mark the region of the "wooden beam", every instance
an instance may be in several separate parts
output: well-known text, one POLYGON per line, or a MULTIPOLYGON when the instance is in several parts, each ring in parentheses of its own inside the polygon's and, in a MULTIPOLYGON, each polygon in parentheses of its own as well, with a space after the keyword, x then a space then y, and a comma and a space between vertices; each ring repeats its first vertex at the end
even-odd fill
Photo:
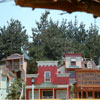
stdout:
POLYGON ((40 8, 53 9, 63 10, 68 12, 70 13, 75 12, 77 11, 90 13, 94 15, 94 17, 100 16, 100 2, 99 4, 100 0, 15 0, 17 6, 18 5, 24 7, 40 8))

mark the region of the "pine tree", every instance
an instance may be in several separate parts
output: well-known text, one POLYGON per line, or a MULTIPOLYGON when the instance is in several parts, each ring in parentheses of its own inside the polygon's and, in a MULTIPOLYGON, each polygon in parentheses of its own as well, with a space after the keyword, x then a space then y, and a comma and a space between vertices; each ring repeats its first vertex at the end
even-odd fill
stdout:
POLYGON ((14 53, 22 53, 21 48, 26 49, 27 49, 28 43, 28 36, 26 34, 26 30, 25 29, 18 20, 15 20, 11 19, 10 22, 7 22, 8 24, 7 28, 6 26, 5 26, 1 28, 0 29, 0 41, 1 39, 0 44, 1 44, 0 47, 0 59, 1 59, 10 55, 14 53))

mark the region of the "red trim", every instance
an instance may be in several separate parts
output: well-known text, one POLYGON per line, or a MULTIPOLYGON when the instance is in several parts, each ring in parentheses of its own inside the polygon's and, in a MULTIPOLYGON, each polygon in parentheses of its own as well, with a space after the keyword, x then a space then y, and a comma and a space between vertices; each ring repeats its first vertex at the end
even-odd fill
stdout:
POLYGON ((73 53, 68 53, 64 55, 66 56, 64 57, 73 57, 71 56, 81 57, 82 55, 83 54, 73 53))
POLYGON ((42 90, 40 88, 40 99, 42 99, 42 90))
MULTIPOLYGON (((55 100, 56 98, 56 91, 59 90, 67 90, 67 87, 66 89, 64 88, 56 88, 58 89, 54 89, 54 96, 55 100)), ((26 89, 26 99, 29 99, 29 92, 33 90, 31 89, 26 89)), ((42 99, 42 92, 46 90, 53 90, 53 89, 40 89, 40 99, 42 99)), ((68 92, 68 93, 70 99, 70 86, 68 92)), ((37 90, 39 89, 35 89, 35 91, 37 90)), ((66 93, 66 95, 67 95, 67 94, 66 93)))
POLYGON ((71 87, 69 87, 68 90, 68 99, 70 99, 70 91, 71 87))
POLYGON ((29 91, 32 89, 26 89, 26 99, 29 99, 29 91))
POLYGON ((56 99, 56 89, 54 89, 54 99, 56 99))

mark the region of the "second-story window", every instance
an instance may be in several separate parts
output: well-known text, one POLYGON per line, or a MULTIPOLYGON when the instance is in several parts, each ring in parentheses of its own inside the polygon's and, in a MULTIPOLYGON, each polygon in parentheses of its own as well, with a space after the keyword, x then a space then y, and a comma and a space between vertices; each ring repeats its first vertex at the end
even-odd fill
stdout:
POLYGON ((76 66, 76 61, 71 61, 71 66, 76 66))
POLYGON ((50 71, 46 71, 45 73, 44 71, 44 81, 46 82, 50 82, 50 78, 51 74, 50 76, 50 71))
POLYGON ((77 59, 73 58, 71 60, 71 66, 76 66, 76 60, 77 59))

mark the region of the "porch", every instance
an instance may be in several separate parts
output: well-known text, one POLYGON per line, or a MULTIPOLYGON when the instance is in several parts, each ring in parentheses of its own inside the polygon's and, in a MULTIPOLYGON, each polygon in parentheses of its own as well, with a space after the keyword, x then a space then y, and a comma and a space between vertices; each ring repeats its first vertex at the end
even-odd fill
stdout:
MULTIPOLYGON (((40 85, 35 85, 34 90, 34 99, 38 100, 39 99, 51 99, 49 100, 53 99, 57 99, 58 100, 58 99, 63 100, 69 99, 69 94, 70 96, 69 92, 69 88, 68 85, 62 85, 64 86, 60 85, 53 85, 50 83, 43 83, 40 85)), ((26 98, 30 100, 32 99, 32 87, 31 86, 27 86, 26 89, 26 98)))

